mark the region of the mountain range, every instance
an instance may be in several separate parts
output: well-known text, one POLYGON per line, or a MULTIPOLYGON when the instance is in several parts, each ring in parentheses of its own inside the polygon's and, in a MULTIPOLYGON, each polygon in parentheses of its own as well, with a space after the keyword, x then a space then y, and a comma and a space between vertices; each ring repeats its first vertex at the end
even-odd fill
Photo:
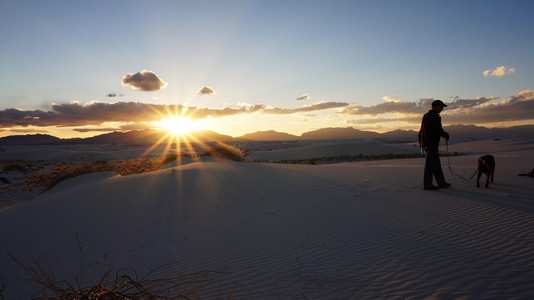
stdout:
MULTIPOLYGON (((189 142, 200 142, 204 143, 218 141, 228 142, 237 141, 278 141, 301 140, 332 140, 355 139, 377 139, 417 141, 417 132, 412 130, 398 130, 382 133, 360 130, 350 127, 345 128, 325 128, 306 132, 299 136, 271 130, 251 133, 235 138, 227 135, 223 135, 213 131, 205 130, 190 132, 189 142)), ((107 133, 88 138, 79 138, 61 139, 57 137, 44 134, 22 135, 14 135, 0 138, 0 146, 19 145, 68 144, 140 144, 149 145, 157 143, 165 136, 166 132, 158 130, 148 129, 147 130, 107 133)), ((534 137, 534 125, 526 125, 503 128, 489 128, 471 125, 451 125, 443 128, 453 137, 474 138, 496 138, 505 136, 534 137)))

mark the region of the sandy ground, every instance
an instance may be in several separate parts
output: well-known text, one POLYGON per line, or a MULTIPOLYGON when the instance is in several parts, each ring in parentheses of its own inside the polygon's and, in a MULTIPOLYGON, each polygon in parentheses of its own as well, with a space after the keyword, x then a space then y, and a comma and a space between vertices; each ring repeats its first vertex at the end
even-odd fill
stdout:
MULTIPOLYGON (((437 191, 422 191, 423 158, 367 161, 318 165, 235 162, 221 159, 188 160, 184 165, 175 164, 155 171, 122 176, 114 172, 101 172, 82 175, 61 182, 48 191, 25 203, 0 211, 1 240, 5 248, 22 259, 31 260, 31 253, 38 263, 49 265, 58 280, 71 278, 82 266, 76 233, 83 244, 85 282, 96 281, 106 262, 112 269, 141 274, 168 263, 174 263, 150 275, 165 278, 201 270, 225 270, 213 282, 199 293, 199 298, 208 299, 230 295, 238 299, 352 299, 401 298, 530 299, 534 297, 534 200, 532 193, 534 179, 516 175, 534 168, 534 141, 530 139, 501 139, 450 144, 449 152, 464 152, 470 154, 441 159, 445 174, 452 187, 437 191), (478 157, 487 153, 494 154, 497 164, 495 182, 488 188, 476 188, 474 180, 462 179, 448 171, 448 165, 457 173, 469 178, 474 171, 478 157)), ((250 154, 265 159, 293 158, 301 150, 302 157, 323 152, 329 147, 323 143, 293 146, 286 143, 264 144, 258 143, 250 154)), ((1 272, 6 286, 4 293, 10 299, 26 299, 39 287, 20 279, 19 275, 8 270, 17 268, 7 257, 0 257, 1 272)), ((331 142, 332 153, 340 154, 340 148, 353 150, 359 148, 374 153, 385 147, 398 151, 419 150, 412 145, 385 145, 331 142)), ((136 158, 111 151, 116 159, 136 158)))

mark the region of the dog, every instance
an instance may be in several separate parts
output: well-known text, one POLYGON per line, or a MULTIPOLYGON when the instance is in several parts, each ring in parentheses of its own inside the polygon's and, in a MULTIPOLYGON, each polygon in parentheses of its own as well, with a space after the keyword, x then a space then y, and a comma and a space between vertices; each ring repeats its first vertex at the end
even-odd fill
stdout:
POLYGON ((485 189, 489 187, 489 182, 493 183, 494 179, 495 164, 495 160, 493 156, 491 155, 483 155, 485 156, 481 156, 478 160, 477 170, 478 174, 477 177, 476 187, 480 187, 480 185, 479 180, 483 172, 486 176, 486 180, 484 185, 485 189))

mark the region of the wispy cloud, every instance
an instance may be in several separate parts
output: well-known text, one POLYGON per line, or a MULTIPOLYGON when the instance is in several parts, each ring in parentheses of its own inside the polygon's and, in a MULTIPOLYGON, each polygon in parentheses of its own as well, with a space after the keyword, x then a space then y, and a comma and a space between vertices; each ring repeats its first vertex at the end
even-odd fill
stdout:
POLYGON ((91 132, 100 132, 121 131, 126 131, 139 130, 150 129, 154 127, 151 123, 145 123, 147 122, 143 123, 131 123, 123 125, 121 125, 117 127, 94 127, 74 128, 72 129, 73 131, 82 133, 91 132))
POLYGON ((167 86, 167 83, 161 80, 154 72, 145 70, 143 71, 125 75, 122 79, 122 83, 124 86, 128 86, 134 89, 145 91, 154 91, 159 90, 167 86))
POLYGON ((387 96, 384 96, 383 99, 384 100, 388 102, 402 103, 405 102, 405 101, 399 98, 387 96))
POLYGON ((142 123, 131 123, 119 126, 120 130, 124 131, 139 130, 149 129, 155 127, 149 122, 144 122, 142 123))
POLYGON ((50 133, 50 131, 45 129, 41 129, 29 128, 28 129, 22 128, 18 128, 16 129, 12 129, 8 130, 11 132, 18 133, 50 133))
POLYGON ((404 121, 407 119, 403 118, 376 118, 368 119, 370 118, 365 118, 363 119, 351 120, 347 120, 346 122, 347 124, 356 125, 363 125, 381 123, 395 122, 404 121))
POLYGON ((306 100, 310 99, 310 97, 308 93, 305 94, 300 96, 295 99, 297 100, 306 100))
POLYGON ((514 73, 516 69, 512 67, 500 66, 493 69, 488 69, 483 72, 483 75, 486 77, 502 77, 506 75, 512 74, 514 73))
POLYGON ((298 108, 267 108, 263 109, 263 113, 269 114, 273 114, 282 115, 300 113, 305 112, 309 112, 323 110, 336 108, 345 107, 349 105, 348 103, 340 102, 320 102, 318 103, 298 108))
POLYGON ((352 105, 347 107, 338 113, 343 114, 363 116, 374 116, 382 114, 392 113, 411 114, 419 114, 426 111, 430 105, 433 99, 423 99, 418 102, 386 102, 371 106, 366 106, 352 105))
POLYGON ((113 98, 118 96, 120 97, 124 97, 123 96, 122 94, 118 95, 117 94, 113 92, 114 93, 110 93, 105 96, 108 97, 113 98))
POLYGON ((119 128, 113 128, 109 127, 107 128, 101 127, 97 127, 99 128, 74 128, 73 131, 78 132, 84 133, 89 132, 106 132, 122 130, 119 128))
POLYGON ((197 94, 202 95, 211 95, 215 94, 215 92, 212 88, 205 86, 203 86, 197 93, 197 94))

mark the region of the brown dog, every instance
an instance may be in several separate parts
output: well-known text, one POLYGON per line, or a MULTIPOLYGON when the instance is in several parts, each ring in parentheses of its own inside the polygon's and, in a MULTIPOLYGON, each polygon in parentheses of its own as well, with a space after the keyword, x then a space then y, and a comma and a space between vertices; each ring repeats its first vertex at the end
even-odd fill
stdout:
POLYGON ((484 155, 479 158, 478 162, 477 171, 478 173, 476 186, 480 188, 479 180, 483 172, 486 176, 486 179, 484 187, 488 189, 489 183, 488 185, 489 182, 493 183, 494 178, 495 164, 495 160, 493 156, 491 155, 484 155))

